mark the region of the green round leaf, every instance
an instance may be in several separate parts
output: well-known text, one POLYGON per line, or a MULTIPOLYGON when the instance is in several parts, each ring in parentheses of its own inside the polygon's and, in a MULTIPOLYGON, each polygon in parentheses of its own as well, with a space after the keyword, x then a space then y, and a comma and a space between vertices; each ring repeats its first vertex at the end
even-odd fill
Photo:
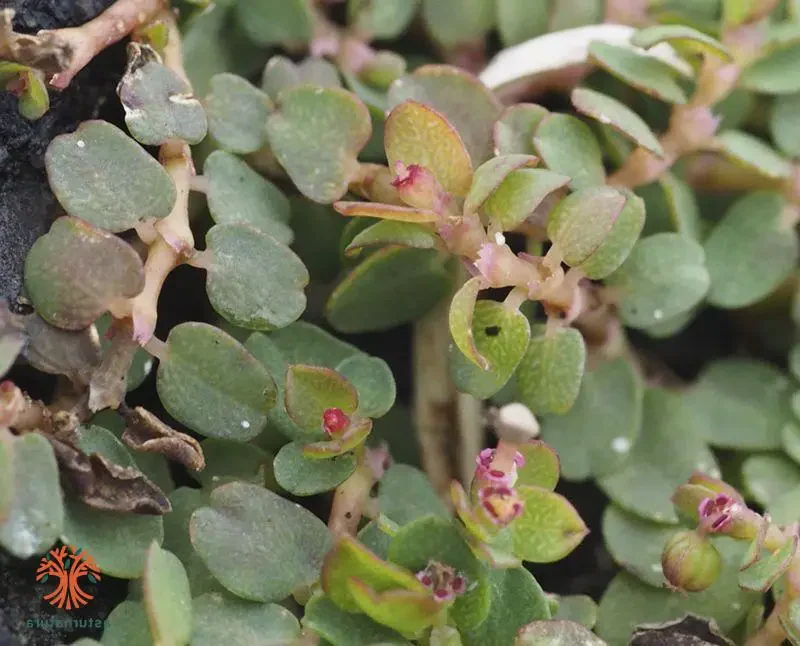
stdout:
POLYGON ((784 158, 762 140, 744 132, 733 130, 729 130, 716 137, 721 152, 733 162, 765 177, 771 179, 785 179, 789 177, 792 171, 790 162, 784 158))
POLYGON ((482 209, 486 218, 499 224, 504 231, 511 231, 515 229, 539 207, 545 199, 556 190, 564 188, 570 181, 569 177, 544 169, 535 169, 523 168, 510 173, 507 177, 484 203, 482 209))
POLYGON ((381 480, 378 495, 378 506, 382 514, 401 526, 428 515, 434 515, 444 519, 449 517, 446 506, 433 488, 427 476, 419 470, 409 465, 395 464, 390 467, 381 480))
POLYGON ((693 410, 677 395, 660 390, 648 390, 644 397, 642 425, 639 437, 628 458, 617 471, 599 479, 598 484, 614 502, 622 508, 643 518, 663 523, 677 523, 678 518, 673 508, 671 497, 676 487, 685 482, 694 471, 700 471, 719 478, 719 472, 714 456, 705 444, 699 422, 692 415, 693 410))
POLYGON ((148 625, 144 605, 137 601, 123 601, 113 609, 106 619, 102 642, 103 646, 151 646, 153 642, 148 625))
POLYGON ((410 646, 410 642, 393 630, 374 621, 365 615, 346 612, 342 610, 327 597, 321 594, 317 594, 306 604, 303 624, 321 636, 333 646, 373 646, 377 644, 384 646, 410 646))
POLYGON ((215 592, 205 594, 192 600, 193 628, 191 638, 191 646, 218 646, 223 643, 228 643, 247 646, 288 644, 299 637, 300 629, 298 621, 290 611, 276 604, 259 604, 240 600, 220 593, 215 592))
POLYGON ((192 601, 187 574, 179 559, 172 553, 161 548, 157 543, 153 542, 148 550, 143 576, 144 590, 144 603, 152 636, 155 643, 164 646, 183 646, 188 643, 192 632, 192 601))
POLYGON ((49 323, 61 329, 78 330, 85 328, 117 302, 135 297, 144 288, 144 272, 141 259, 134 249, 121 239, 75 218, 61 217, 54 222, 49 232, 36 241, 27 256, 25 263, 25 288, 40 316, 49 323))
POLYGON ((616 271, 628 257, 639 237, 645 222, 645 204, 643 200, 629 191, 625 191, 627 200, 606 238, 593 254, 579 266, 582 272, 590 279, 597 280, 604 278, 616 271))
POLYGON ((745 460, 742 466, 742 478, 745 494, 766 509, 786 491, 800 486, 800 467, 781 453, 765 453, 767 454, 751 455, 745 460))
POLYGON ((435 40, 445 47, 481 40, 492 26, 494 21, 494 6, 491 0, 423 0, 422 9, 422 16, 428 29, 435 40))
POLYGON ((346 276, 331 295, 326 306, 326 317, 333 327, 340 332, 351 333, 390 329, 407 322, 419 319, 443 298, 451 290, 452 276, 447 256, 432 250, 400 248, 395 247, 382 249, 373 253, 346 276))
POLYGON ((518 635, 514 646, 605 646, 605 642, 593 634, 590 629, 578 623, 561 619, 533 622, 522 628, 518 635))
POLYGON ((711 445, 741 450, 760 450, 779 449, 781 445, 781 430, 790 417, 787 402, 791 387, 789 379, 771 365, 757 360, 732 357, 715 361, 708 365, 700 375, 687 400, 699 428, 711 445))
POLYGON ((141 220, 163 218, 170 213, 177 195, 175 186, 165 169, 134 141, 110 123, 95 120, 82 123, 74 133, 60 135, 52 140, 45 155, 45 163, 50 187, 68 214, 113 232, 120 232, 131 228, 141 220))
POLYGON ((342 89, 300 86, 284 90, 279 96, 277 110, 268 117, 267 130, 270 146, 276 157, 294 183, 303 194, 316 202, 329 203, 341 198, 347 190, 349 182, 358 170, 357 155, 369 140, 371 133, 371 122, 368 109, 355 95, 342 89))
POLYGON ((346 454, 327 460, 312 460, 303 456, 303 442, 294 442, 286 445, 278 452, 274 463, 275 477, 278 484, 291 494, 298 496, 308 496, 332 490, 342 483, 355 471, 356 465, 355 457, 351 454, 346 454))
POLYGON ((262 484, 265 480, 265 472, 269 472, 271 468, 272 456, 258 447, 251 444, 227 439, 210 438, 202 441, 201 446, 206 463, 205 468, 194 476, 202 486, 211 489, 231 478, 241 481, 257 484, 262 484))
POLYGON ((231 323, 248 329, 267 330, 284 327, 299 318, 306 306, 305 288, 309 280, 308 272, 298 257, 286 246, 272 237, 260 232, 245 224, 221 224, 213 227, 206 235, 207 253, 209 257, 208 266, 207 292, 212 306, 231 323))
POLYGON ((654 57, 637 52, 630 48, 596 41, 589 46, 589 53, 592 60, 603 69, 633 87, 655 98, 675 104, 684 104, 687 100, 686 94, 680 85, 675 80, 676 73, 674 69, 664 62, 654 57))
POLYGON ((500 390, 508 381, 522 360, 531 335, 530 325, 527 318, 520 312, 495 301, 483 300, 476 303, 472 319, 472 338, 477 352, 487 363, 485 369, 476 365, 455 346, 450 349, 450 371, 457 389, 483 399, 490 397, 500 390))
POLYGON ((420 638, 426 629, 439 622, 441 617, 445 617, 445 611, 441 604, 428 592, 415 592, 404 590, 391 590, 381 593, 376 592, 358 578, 352 578, 347 581, 347 586, 356 601, 359 609, 374 620, 395 630, 410 638, 420 638))
POLYGON ((719 224, 712 231, 705 243, 706 261, 711 280, 711 286, 708 298, 711 303, 720 307, 731 308, 743 307, 759 301, 775 290, 794 269, 798 259, 799 249, 797 237, 792 230, 786 229, 781 222, 785 202, 781 194, 770 192, 756 192, 737 200, 719 224))
POLYGON ((244 79, 233 74, 224 73, 213 76, 210 81, 210 93, 205 100, 208 117, 208 126, 210 134, 223 149, 232 153, 245 154, 252 153, 262 148, 266 142, 265 126, 270 113, 271 105, 269 97, 244 79))
POLYGON ((49 441, 37 433, 27 433, 8 440, 2 440, 2 449, 6 458, 10 457, 9 473, 13 478, 10 491, 2 493, 10 495, 5 514, 0 519, 0 545, 18 558, 23 559, 44 552, 53 545, 61 533, 64 522, 64 509, 57 462, 49 441))
POLYGON ((348 14, 351 24, 361 32, 369 34, 378 39, 393 39, 401 35, 413 18, 419 5, 419 0, 374 0, 369 3, 364 3, 357 0, 348 0, 348 14))
POLYGON ((490 644, 511 644, 521 628, 530 622, 550 619, 549 605, 546 596, 531 573, 522 568, 492 570, 489 575, 489 583, 491 591, 491 611, 488 618, 477 629, 461 631, 463 646, 486 646, 490 644))
POLYGON ((800 91, 800 80, 794 72, 794 67, 800 52, 800 43, 796 42, 777 47, 763 57, 758 59, 746 68, 741 75, 740 82, 741 86, 752 91, 766 94, 781 95, 791 94, 800 91))
POLYGON ((532 5, 526 0, 499 0, 496 6, 498 29, 503 44, 506 48, 543 34, 549 31, 548 26, 551 8, 547 3, 537 3, 532 5))
POLYGON ((603 515, 602 524, 603 537, 605 545, 616 562, 627 571, 646 583, 657 588, 662 588, 665 583, 661 562, 662 552, 666 543, 676 532, 676 527, 652 522, 629 513, 612 504, 607 507, 603 515))
POLYGON ((287 223, 290 217, 290 202, 276 186, 251 169, 245 162, 226 152, 218 150, 211 153, 204 163, 204 174, 209 183, 207 195, 208 207, 212 217, 217 224, 247 224, 285 244, 292 243, 293 234, 287 223))
POLYGON ((473 163, 462 139, 451 123, 445 116, 429 106, 415 101, 407 100, 394 107, 387 117, 385 129, 385 141, 386 153, 389 166, 393 168, 398 161, 408 166, 416 164, 429 169, 445 190, 459 196, 465 196, 472 185, 473 163))
POLYGON ((606 475, 618 470, 637 441, 642 414, 643 382, 629 361, 619 359, 602 365, 585 373, 578 396, 572 408, 564 415, 548 415, 541 419, 543 439, 553 446, 558 455, 564 477, 571 480, 579 480, 606 475))
POLYGON ((646 122, 628 107, 614 98, 587 88, 576 88, 571 94, 571 102, 578 112, 604 124, 609 125, 639 146, 663 158, 664 152, 659 141, 646 122))
POLYGON ((132 136, 143 145, 158 146, 171 139, 179 139, 193 145, 203 140, 207 132, 206 114, 200 102, 192 95, 191 88, 186 81, 160 62, 153 60, 146 62, 134 59, 117 87, 117 92, 125 112, 125 123, 132 136))
POLYGON ((631 40, 632 45, 646 49, 653 47, 663 42, 667 42, 681 49, 685 49, 694 52, 713 55, 725 61, 731 60, 732 56, 725 46, 714 38, 690 26, 674 24, 676 25, 656 25, 642 29, 635 33, 631 40))
POLYGON ((553 620, 565 620, 578 623, 591 630, 595 625, 597 618, 597 605, 593 599, 586 595, 569 595, 565 596, 557 596, 558 608, 556 612, 553 616, 553 620))
POLYGON ((573 190, 605 185, 605 172, 602 159, 602 152, 596 138, 589 127, 577 118, 570 115, 558 113, 545 115, 539 122, 534 135, 534 143, 536 151, 548 168, 553 171, 571 177, 570 186, 573 190))
POLYGON ((310 57, 297 64, 283 56, 278 55, 270 58, 264 70, 262 78, 262 90, 268 94, 273 100, 277 100, 278 96, 283 90, 301 85, 310 85, 335 88, 341 86, 338 69, 325 59, 310 57))
POLYGON ((336 371, 347 379, 355 388, 358 394, 358 414, 364 417, 377 418, 386 414, 394 406, 396 395, 396 387, 394 377, 390 368, 386 362, 379 358, 362 355, 357 355, 344 360, 337 366, 336 371))
POLYGON ((359 400, 356 390, 343 376, 328 368, 304 365, 290 365, 286 375, 284 401, 287 412, 296 425, 308 433, 319 433, 322 428, 324 411, 330 408, 339 408, 347 415, 352 415, 357 409, 359 400))
POLYGON ((352 240, 345 249, 345 256, 357 256, 365 247, 390 245, 422 249, 434 249, 438 239, 435 233, 429 225, 393 220, 383 220, 370 226, 354 236, 352 240))
POLYGON ((563 199, 550 213, 547 228, 547 235, 559 248, 563 255, 565 262, 571 266, 578 266, 587 261, 599 249, 610 233, 627 202, 626 194, 617 189, 603 186, 582 188, 563 199))
POLYGON ((533 136, 542 119, 549 114, 548 110, 536 104, 520 103, 508 107, 501 114, 493 126, 492 135, 492 141, 495 154, 501 155, 516 154, 537 154, 533 142, 533 136))
POLYGON ((211 495, 210 506, 201 508, 194 512, 190 524, 192 544, 211 572, 226 588, 239 597, 256 601, 281 601, 298 587, 310 585, 317 579, 324 555, 331 548, 331 538, 326 525, 310 512, 258 486, 240 483, 232 483, 216 488, 211 495))
POLYGON ((800 105, 800 92, 777 97, 772 106, 769 124, 773 142, 776 147, 787 156, 794 158, 800 157, 800 126, 796 118, 800 105))
POLYGON ((620 268, 606 280, 607 284, 619 289, 621 294, 620 313, 626 325, 638 328, 646 328, 671 319, 691 309, 702 300, 709 288, 709 273, 704 265, 704 250, 699 244, 679 234, 661 233, 640 240, 620 268))
POLYGON ((474 174, 472 184, 465 200, 464 207, 464 213, 470 213, 477 211, 498 188, 511 173, 518 169, 535 166, 539 159, 531 155, 505 155, 492 158, 477 168, 474 174))
MULTIPOLYGON (((447 65, 426 65, 416 68, 413 73, 397 80, 391 85, 388 96, 389 109, 407 100, 412 100, 428 105, 443 115, 461 137, 473 163, 477 165, 489 160, 493 154, 491 138, 492 126, 503 108, 493 93, 474 76, 460 68, 447 65)), ((457 15, 461 16, 470 9, 462 1, 455 13, 450 15, 450 21, 457 15)))
POLYGON ((538 563, 549 563, 562 559, 575 549, 588 533, 587 527, 576 511, 566 498, 549 490, 527 485, 519 485, 515 487, 524 504, 523 512, 511 525, 514 554, 523 560, 538 563))
POLYGON ((144 571, 147 551, 153 541, 159 544, 163 541, 163 525, 161 516, 125 514, 94 509, 77 500, 67 499, 65 507, 66 511, 61 539, 65 544, 78 546, 84 549, 92 556, 102 573, 119 578, 139 578, 144 571))
POLYGON ((516 484, 536 487, 548 490, 554 490, 559 479, 560 471, 559 456, 551 447, 539 440, 533 440, 526 443, 521 444, 518 449, 525 459, 525 464, 518 468, 516 484))
POLYGON ((247 34, 250 39, 262 46, 285 44, 304 44, 311 40, 313 29, 313 9, 303 0, 237 0, 234 11, 238 23, 247 34))
POLYGON ((800 464, 800 426, 793 422, 785 423, 781 433, 783 450, 798 464, 800 464))
POLYGON ((565 327, 548 331, 545 325, 536 325, 532 331, 531 340, 516 372, 517 386, 522 402, 536 414, 547 413, 566 413, 572 406, 578 395, 586 361, 586 347, 581 333, 573 328, 565 327))
POLYGON ((796 487, 786 491, 772 502, 767 510, 773 522, 778 524, 789 525, 797 521, 798 517, 797 510, 800 503, 800 487, 796 487))
POLYGON ((203 435, 245 441, 259 434, 265 425, 267 412, 276 404, 276 390, 274 382, 268 371, 230 336, 210 325, 199 323, 184 323, 172 329, 167 340, 167 352, 158 369, 157 387, 159 398, 172 417, 203 435))

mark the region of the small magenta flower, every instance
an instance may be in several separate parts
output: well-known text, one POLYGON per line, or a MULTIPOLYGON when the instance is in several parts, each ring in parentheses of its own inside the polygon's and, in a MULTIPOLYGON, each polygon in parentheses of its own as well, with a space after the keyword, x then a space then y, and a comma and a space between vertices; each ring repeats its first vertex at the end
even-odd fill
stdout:
POLYGON ((480 489, 478 493, 478 499, 481 510, 491 523, 497 526, 504 527, 520 516, 524 507, 524 503, 515 490, 511 487, 500 485, 489 485, 480 489))
POLYGON ((416 578, 427 588, 432 591, 435 599, 440 602, 447 602, 464 593, 466 589, 466 578, 451 567, 434 561, 429 561, 427 567, 416 574, 416 578))
POLYGON ((449 197, 431 172, 425 167, 415 164, 407 166, 401 161, 397 161, 394 166, 395 178, 392 182, 392 186, 396 189, 402 200, 411 207, 422 209, 429 209, 440 212, 449 200, 449 197))
POLYGON ((700 527, 705 531, 713 533, 721 532, 730 527, 733 521, 733 514, 735 513, 738 502, 725 494, 719 494, 712 498, 705 498, 698 504, 698 513, 700 520, 700 527))
POLYGON ((487 448, 482 450, 476 458, 476 468, 473 480, 483 483, 495 485, 511 487, 516 482, 517 474, 517 468, 524 466, 525 462, 524 456, 518 451, 516 452, 512 469, 509 471, 493 468, 493 463, 496 456, 496 449, 487 448))
POLYGON ((350 423, 350 419, 340 408, 328 408, 323 413, 323 430, 330 436, 334 436, 341 433, 349 427, 350 423))

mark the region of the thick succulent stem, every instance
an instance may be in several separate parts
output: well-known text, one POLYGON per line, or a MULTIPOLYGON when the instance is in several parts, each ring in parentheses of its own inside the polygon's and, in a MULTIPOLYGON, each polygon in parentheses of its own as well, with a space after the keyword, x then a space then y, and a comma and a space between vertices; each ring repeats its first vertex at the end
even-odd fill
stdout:
POLYGON ((363 446, 362 448, 358 466, 351 476, 336 489, 328 522, 328 527, 335 536, 344 534, 355 535, 366 505, 369 499, 370 492, 375 482, 375 472, 364 458, 363 446))

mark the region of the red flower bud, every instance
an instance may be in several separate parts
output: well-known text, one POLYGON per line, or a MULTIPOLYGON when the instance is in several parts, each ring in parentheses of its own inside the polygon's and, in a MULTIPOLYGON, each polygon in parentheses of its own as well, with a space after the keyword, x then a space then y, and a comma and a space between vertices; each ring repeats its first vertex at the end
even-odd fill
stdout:
POLYGON ((395 163, 395 178, 392 182, 392 186, 396 189, 402 200, 411 207, 422 209, 429 209, 438 212, 442 210, 449 197, 431 172, 425 167, 415 164, 408 166, 399 161, 395 163))
POLYGON ((323 427, 326 433, 330 436, 340 433, 346 429, 350 423, 350 419, 340 408, 328 408, 323 413, 323 427))

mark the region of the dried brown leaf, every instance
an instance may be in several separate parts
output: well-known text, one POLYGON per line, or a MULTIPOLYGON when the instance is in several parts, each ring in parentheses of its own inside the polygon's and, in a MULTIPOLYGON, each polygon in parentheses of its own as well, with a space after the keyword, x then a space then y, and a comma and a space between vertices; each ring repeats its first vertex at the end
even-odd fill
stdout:
POLYGON ((201 471, 205 466, 205 460, 201 446, 195 439, 188 435, 177 431, 161 421, 154 415, 142 407, 138 407, 132 410, 123 407, 121 411, 127 427, 122 436, 122 440, 128 447, 137 451, 157 453, 163 455, 172 461, 179 463, 194 471, 201 471))
POLYGON ((133 338, 133 325, 130 319, 115 320, 111 329, 111 344, 106 351, 100 365, 91 377, 89 396, 89 408, 93 411, 98 411, 107 408, 116 409, 124 400, 127 384, 127 376, 137 349, 139 345, 133 338))

